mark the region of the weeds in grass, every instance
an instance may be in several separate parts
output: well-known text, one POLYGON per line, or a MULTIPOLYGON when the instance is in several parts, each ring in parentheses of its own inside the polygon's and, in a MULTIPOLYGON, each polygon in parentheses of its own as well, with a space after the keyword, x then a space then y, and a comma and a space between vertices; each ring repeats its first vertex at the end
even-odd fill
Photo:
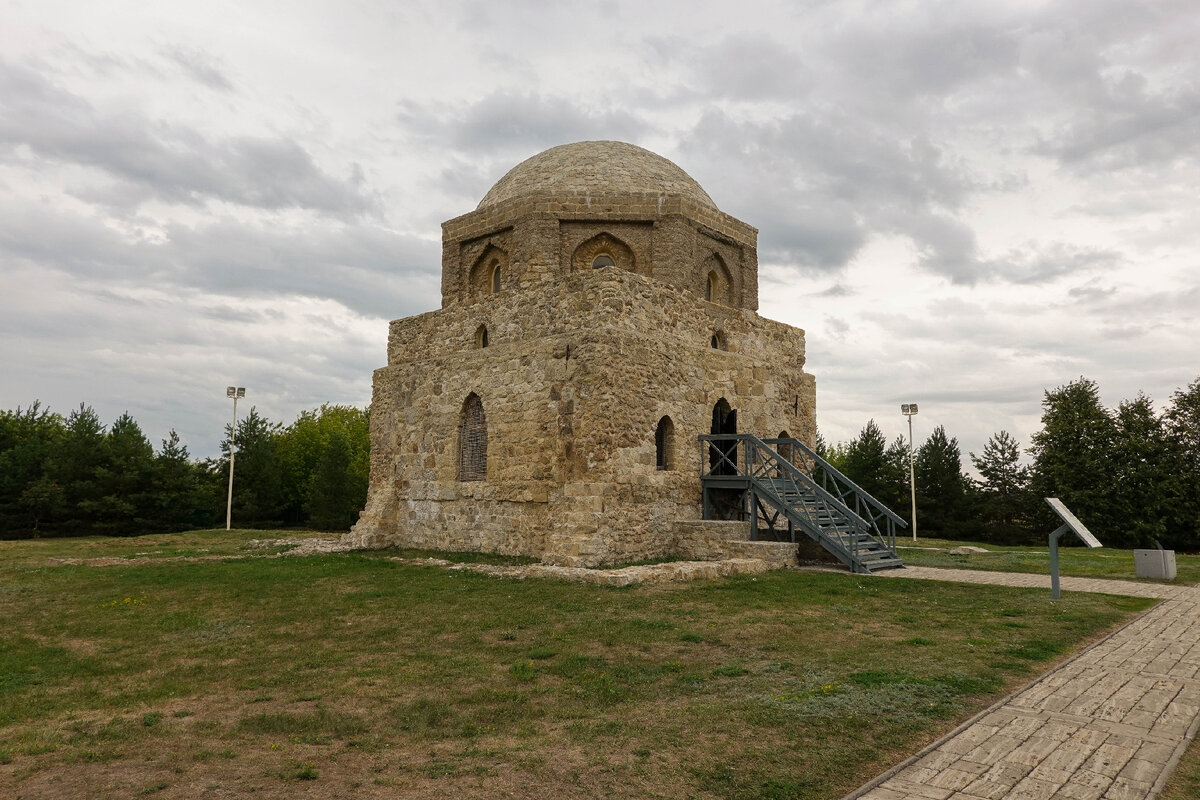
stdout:
POLYGON ((319 773, 315 765, 309 762, 302 762, 294 767, 292 773, 292 777, 298 780, 315 780, 319 778, 319 773))
POLYGON ((515 663, 509 667, 509 672, 513 678, 524 683, 536 679, 536 670, 533 661, 515 663))
POLYGON ((149 728, 157 726, 163 717, 163 712, 158 711, 144 713, 141 721, 143 726, 149 728))

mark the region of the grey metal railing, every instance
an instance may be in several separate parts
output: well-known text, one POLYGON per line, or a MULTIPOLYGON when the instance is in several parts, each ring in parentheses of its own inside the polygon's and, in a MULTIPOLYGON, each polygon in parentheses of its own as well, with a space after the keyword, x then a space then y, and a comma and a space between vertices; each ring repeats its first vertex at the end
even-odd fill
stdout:
POLYGON ((790 449, 799 455, 816 480, 822 487, 871 523, 872 533, 887 543, 890 550, 895 550, 896 530, 908 528, 906 521, 852 481, 800 440, 789 437, 762 440, 767 444, 782 450, 790 449))
MULTIPOLYGON (((716 434, 699 436, 705 456, 702 460, 702 477, 745 477, 754 493, 785 514, 789 520, 859 563, 864 535, 882 543, 894 552, 894 528, 888 510, 860 489, 853 487, 858 493, 838 496, 769 445, 777 442, 804 445, 793 439, 761 440, 750 434, 716 434), (844 501, 848 495, 861 507, 871 508, 888 522, 886 532, 881 531, 873 516, 864 516, 844 501)), ((905 523, 893 514, 900 525, 905 523)))

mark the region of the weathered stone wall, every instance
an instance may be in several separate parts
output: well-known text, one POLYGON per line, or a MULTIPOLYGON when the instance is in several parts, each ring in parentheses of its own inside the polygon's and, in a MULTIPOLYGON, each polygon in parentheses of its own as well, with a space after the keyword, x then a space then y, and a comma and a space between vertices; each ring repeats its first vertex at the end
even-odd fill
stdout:
POLYGON ((354 535, 360 543, 536 555, 551 563, 587 567, 689 552, 703 558, 771 550, 773 559, 794 559, 794 552, 742 541, 717 544, 704 527, 690 539, 680 539, 679 523, 701 517, 700 473, 705 455, 696 436, 709 432, 714 404, 723 399, 739 412, 739 430, 771 438, 783 430, 812 444, 815 437, 815 386, 804 368, 804 331, 758 317, 757 230, 720 211, 698 184, 668 160, 624 143, 591 142, 551 149, 513 168, 474 211, 443 224, 443 310, 391 322, 386 366, 374 373, 370 494, 354 535), (469 396, 478 396, 487 424, 486 480, 460 480, 460 427, 469 396), (655 433, 664 416, 674 430, 665 470, 657 467, 655 433), (615 267, 590 268, 599 253, 613 256, 615 267))
POLYGON ((679 197, 607 196, 603 195, 539 201, 535 198, 521 198, 478 210, 443 224, 443 306, 474 300, 472 274, 483 253, 494 246, 510 260, 505 270, 511 277, 505 283, 554 281, 576 269, 572 259, 578 246, 597 234, 608 233, 633 249, 636 271, 704 297, 705 261, 716 253, 730 275, 730 287, 724 302, 734 307, 757 310, 757 230, 720 212, 679 197))
POLYGON ((376 371, 372 427, 371 503, 356 531, 372 541, 442 549, 476 549, 541 556, 554 564, 597 565, 673 554, 675 521, 699 518, 702 450, 696 436, 709 432, 713 405, 723 397, 738 410, 742 430, 772 437, 783 429, 810 442, 815 438, 813 377, 804 373, 803 332, 745 311, 704 302, 685 291, 630 272, 608 269, 575 273, 546 290, 515 288, 446 309, 391 323, 388 367, 376 371), (486 482, 458 481, 458 430, 464 401, 470 393, 480 396, 488 421, 488 461, 486 482), (670 416, 675 432, 670 471, 656 469, 654 430, 662 416, 670 416), (489 347, 478 348, 474 331, 483 323, 489 327, 489 347), (721 331, 728 350, 711 348, 712 332, 721 331))

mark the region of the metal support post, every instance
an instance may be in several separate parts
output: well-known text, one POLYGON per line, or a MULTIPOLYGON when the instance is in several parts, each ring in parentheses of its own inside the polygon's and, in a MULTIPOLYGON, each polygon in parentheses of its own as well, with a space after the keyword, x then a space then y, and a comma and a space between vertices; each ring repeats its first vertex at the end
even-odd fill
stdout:
POLYGON ((1054 531, 1049 537, 1049 552, 1052 595, 1052 599, 1056 601, 1060 599, 1060 585, 1058 555, 1058 539, 1060 535, 1071 530, 1070 525, 1064 524, 1054 531))

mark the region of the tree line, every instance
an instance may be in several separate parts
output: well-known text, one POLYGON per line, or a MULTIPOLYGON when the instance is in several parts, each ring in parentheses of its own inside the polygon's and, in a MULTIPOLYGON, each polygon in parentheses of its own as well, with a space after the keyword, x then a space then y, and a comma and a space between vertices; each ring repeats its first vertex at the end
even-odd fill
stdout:
MULTIPOLYGON (((156 450, 128 412, 106 427, 92 408, 83 404, 65 417, 34 403, 27 408, 0 412, 0 538, 24 538, 40 536, 127 535, 223 526, 227 500, 231 425, 226 426, 221 457, 193 460, 173 429, 156 450)), ((303 412, 287 427, 252 410, 237 423, 232 520, 238 528, 306 527, 324 530, 348 530, 366 500, 369 458, 369 410, 337 405, 303 412)))
MULTIPOLYGON (((1057 525, 1041 498, 1055 496, 1063 500, 1105 544, 1118 547, 1162 546, 1200 552, 1200 379, 1174 393, 1161 414, 1144 394, 1105 409, 1095 382, 1082 378, 1044 394, 1041 426, 1025 450, 1006 430, 994 434, 979 453, 967 454, 979 477, 967 476, 958 441, 939 425, 914 452, 919 535, 1019 544, 1041 542, 1057 525)), ((193 460, 173 430, 156 451, 128 412, 106 427, 92 408, 83 404, 65 417, 36 404, 0 413, 0 538, 100 534, 127 535, 218 526, 225 521, 231 426, 227 426, 220 458, 193 460)), ((254 408, 237 423, 233 520, 237 527, 305 527, 347 531, 366 502, 369 461, 369 409, 325 405, 302 413, 287 427, 260 415, 254 408)), ((829 445, 818 437, 817 449, 833 465, 897 513, 909 519, 908 444, 902 436, 889 443, 872 419, 852 441, 829 445)))
MULTIPOLYGON (((1031 463, 1022 463, 1022 445, 1004 430, 992 435, 980 453, 968 453, 979 478, 966 475, 958 442, 939 425, 913 453, 918 535, 1013 544, 1042 542, 1059 523, 1041 498, 1060 497, 1104 544, 1116 547, 1162 547, 1190 551, 1200 551, 1200 379, 1174 393, 1165 411, 1157 413, 1150 398, 1141 393, 1110 410, 1101 403, 1097 384, 1082 378, 1044 393, 1041 429, 1033 435, 1026 451, 1031 463)), ((852 441, 830 445, 818 438, 818 452, 844 474, 911 523, 908 442, 901 436, 889 444, 872 419, 852 441)))

